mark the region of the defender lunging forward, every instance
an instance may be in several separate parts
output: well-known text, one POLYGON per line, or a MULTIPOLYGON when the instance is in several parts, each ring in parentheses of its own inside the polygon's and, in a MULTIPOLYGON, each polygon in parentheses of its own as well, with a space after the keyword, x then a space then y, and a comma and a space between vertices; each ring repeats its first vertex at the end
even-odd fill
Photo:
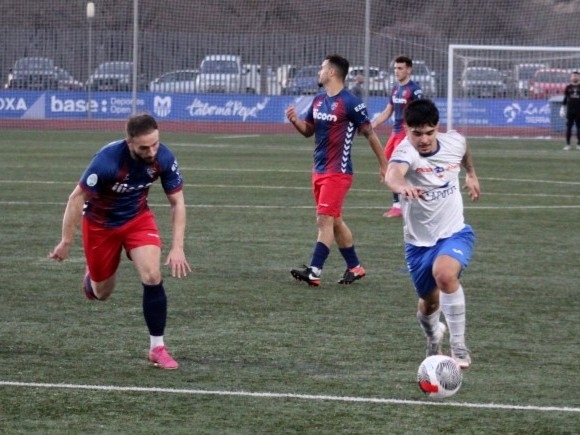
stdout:
POLYGON ((179 364, 168 354, 164 344, 164 335, 167 313, 167 299, 160 269, 161 240, 154 216, 147 204, 148 190, 155 180, 160 179, 171 208, 173 237, 171 247, 165 264, 170 266, 173 277, 185 277, 191 270, 184 253, 184 237, 186 222, 186 214, 183 191, 183 180, 173 153, 159 141, 159 132, 156 120, 148 115, 136 115, 127 120, 126 139, 110 143, 97 152, 69 197, 62 224, 62 239, 49 255, 51 259, 62 261, 67 258, 77 228, 82 221, 83 246, 87 263, 87 272, 83 280, 82 289, 89 300, 106 300, 115 288, 117 270, 123 249, 132 261, 139 275, 143 289, 143 312, 150 336, 149 360, 163 369, 177 369, 179 364))

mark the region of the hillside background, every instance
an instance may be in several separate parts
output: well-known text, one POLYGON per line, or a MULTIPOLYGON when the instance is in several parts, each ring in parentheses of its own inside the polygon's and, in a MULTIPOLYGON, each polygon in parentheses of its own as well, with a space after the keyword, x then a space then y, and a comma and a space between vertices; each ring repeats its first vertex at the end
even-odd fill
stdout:
MULTIPOLYGON (((386 0, 372 0, 371 32, 381 32, 456 38, 488 38, 548 44, 571 42, 571 35, 577 35, 580 19, 580 0, 444 0, 427 2, 423 0, 392 1, 386 0)), ((154 31, 163 28, 183 32, 268 32, 289 33, 298 31, 312 34, 354 32, 364 23, 365 0, 289 0, 285 1, 249 0, 139 0, 141 26, 144 31, 154 31)), ((60 23, 70 27, 86 28, 85 8, 87 1, 71 0, 2 0, 2 26, 15 25, 32 29, 41 29, 60 23)), ((132 24, 133 0, 95 0, 96 12, 95 26, 102 29, 121 30, 132 24)))
MULTIPOLYGON (((198 67, 200 60, 208 53, 233 53, 242 55, 244 62, 275 66, 286 64, 305 65, 318 62, 322 56, 331 52, 340 52, 357 64, 364 61, 365 27, 365 0, 165 0, 139 0, 139 55, 141 72, 149 79, 174 68, 198 67)), ((424 59, 438 72, 445 71, 447 64, 447 46, 452 43, 554 46, 580 46, 580 0, 434 0, 372 0, 370 23, 370 62, 384 69, 396 54, 406 53, 417 59, 424 59)), ((25 56, 48 56, 83 81, 89 76, 86 1, 76 0, 2 0, 0 30, 0 68, 6 72, 18 58, 25 56)), ((133 0, 95 0, 96 17, 91 21, 93 68, 101 61, 132 59, 133 46, 133 0)))

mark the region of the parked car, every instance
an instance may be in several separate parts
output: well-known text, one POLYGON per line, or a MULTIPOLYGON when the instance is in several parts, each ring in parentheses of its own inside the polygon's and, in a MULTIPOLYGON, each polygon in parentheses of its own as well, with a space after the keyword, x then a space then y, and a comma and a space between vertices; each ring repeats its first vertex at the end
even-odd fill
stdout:
MULTIPOLYGON (((89 78, 87 85, 92 91, 131 91, 133 86, 133 63, 129 61, 108 61, 100 64, 89 78)), ((138 78, 137 89, 144 90, 146 86, 141 73, 138 78)))
POLYGON ((436 73, 430 69, 424 60, 413 60, 413 67, 412 71, 411 78, 415 83, 419 84, 422 89, 424 95, 430 98, 437 96, 437 91, 438 87, 436 79, 436 73))
MULTIPOLYGON (((417 83, 421 88, 425 96, 431 98, 437 96, 437 90, 436 73, 430 69, 424 60, 413 60, 412 72, 410 78, 413 82, 417 83)), ((387 83, 387 92, 390 93, 393 88, 397 83, 394 73, 394 61, 392 61, 389 68, 390 72, 387 83)))
POLYGON ((262 68, 262 66, 258 64, 243 64, 243 73, 245 80, 245 93, 256 94, 281 95, 281 89, 280 85, 277 81, 276 73, 272 67, 268 66, 262 68), (264 84, 262 81, 262 71, 264 68, 266 75, 264 84))
POLYGON ((287 94, 287 89, 292 79, 293 79, 298 68, 294 65, 290 64, 282 65, 276 69, 276 78, 278 83, 280 87, 280 94, 284 95, 287 94))
POLYGON ((245 92, 245 84, 243 84, 243 75, 241 57, 236 55, 223 54, 207 55, 201 62, 198 75, 196 79, 196 88, 198 92, 205 93, 240 93, 245 92))
POLYGON ((84 89, 84 84, 73 77, 72 74, 65 69, 60 67, 55 67, 57 82, 57 90, 79 91, 84 89))
POLYGON ((521 63, 514 66, 512 75, 513 89, 514 96, 517 98, 527 98, 529 95, 529 81, 533 76, 537 70, 549 68, 548 64, 542 63, 521 63))
POLYGON ((365 75, 365 70, 364 66, 353 66, 349 68, 346 80, 346 84, 349 88, 354 84, 356 75, 361 75, 365 77, 364 87, 365 85, 368 90, 369 96, 386 96, 388 88, 387 85, 387 72, 375 66, 369 66, 368 76, 365 75))
POLYGON ((178 70, 167 72, 163 74, 149 83, 149 91, 160 93, 196 93, 196 79, 199 73, 199 69, 181 69, 183 70, 178 70))
POLYGON ((294 77, 289 80, 289 84, 285 92, 289 95, 308 95, 317 94, 320 90, 319 77, 320 65, 309 65, 301 68, 297 70, 294 77))
POLYGON ((566 86, 570 80, 570 72, 564 69, 540 69, 535 72, 533 76, 529 81, 529 97, 535 99, 548 99, 553 96, 563 94, 566 86))
POLYGON ((463 96, 473 98, 505 98, 507 95, 507 86, 504 75, 496 68, 488 67, 468 67, 463 71, 460 83, 460 88, 463 96))
POLYGON ((58 86, 58 81, 54 63, 52 59, 44 57, 25 57, 17 60, 12 69, 6 88, 11 89, 40 90, 55 90, 58 86))

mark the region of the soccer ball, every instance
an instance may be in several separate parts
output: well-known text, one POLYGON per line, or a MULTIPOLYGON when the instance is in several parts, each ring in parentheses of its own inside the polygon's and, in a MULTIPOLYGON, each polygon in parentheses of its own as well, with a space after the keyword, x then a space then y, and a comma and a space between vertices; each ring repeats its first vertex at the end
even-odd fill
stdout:
POLYGON ((454 395, 461 387, 463 376, 461 368, 451 357, 443 355, 434 355, 426 358, 419 367, 417 374, 417 381, 420 389, 428 396, 434 398, 445 398, 454 395))

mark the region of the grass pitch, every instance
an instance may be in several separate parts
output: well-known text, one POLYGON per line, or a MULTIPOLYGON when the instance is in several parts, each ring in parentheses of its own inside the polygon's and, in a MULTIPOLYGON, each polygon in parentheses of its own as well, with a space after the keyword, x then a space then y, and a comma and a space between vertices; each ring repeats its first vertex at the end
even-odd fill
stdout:
MULTIPOLYGON (((170 308, 165 342, 182 367, 171 373, 150 367, 146 359, 148 337, 141 311, 141 288, 129 260, 122 260, 116 292, 107 303, 88 302, 80 292, 84 264, 79 236, 68 261, 57 265, 46 256, 60 238, 60 225, 67 197, 96 149, 117 137, 103 133, 5 131, 0 139, 1 164, 0 183, 0 268, 3 274, 0 289, 0 428, 7 433, 424 433, 580 433, 580 396, 577 381, 580 370, 578 255, 580 243, 580 151, 561 152, 562 140, 470 140, 483 193, 480 203, 466 202, 466 218, 479 236, 473 261, 462 280, 467 296, 468 343, 472 350, 473 367, 464 374, 463 386, 454 397, 441 401, 427 400, 415 383, 416 371, 424 355, 424 340, 415 319, 416 299, 403 262, 402 221, 381 218, 392 196, 379 182, 375 159, 362 137, 354 146, 355 181, 345 207, 345 219, 353 231, 357 249, 369 275, 351 286, 336 285, 345 267, 335 246, 323 273, 323 286, 314 289, 293 280, 288 271, 309 261, 316 234, 314 209, 309 186, 312 142, 297 136, 162 135, 162 140, 175 151, 186 181, 185 193, 188 206, 187 254, 195 273, 181 281, 165 276, 170 308)), ((170 241, 169 208, 158 184, 151 189, 150 205, 157 215, 167 248, 170 241)))

